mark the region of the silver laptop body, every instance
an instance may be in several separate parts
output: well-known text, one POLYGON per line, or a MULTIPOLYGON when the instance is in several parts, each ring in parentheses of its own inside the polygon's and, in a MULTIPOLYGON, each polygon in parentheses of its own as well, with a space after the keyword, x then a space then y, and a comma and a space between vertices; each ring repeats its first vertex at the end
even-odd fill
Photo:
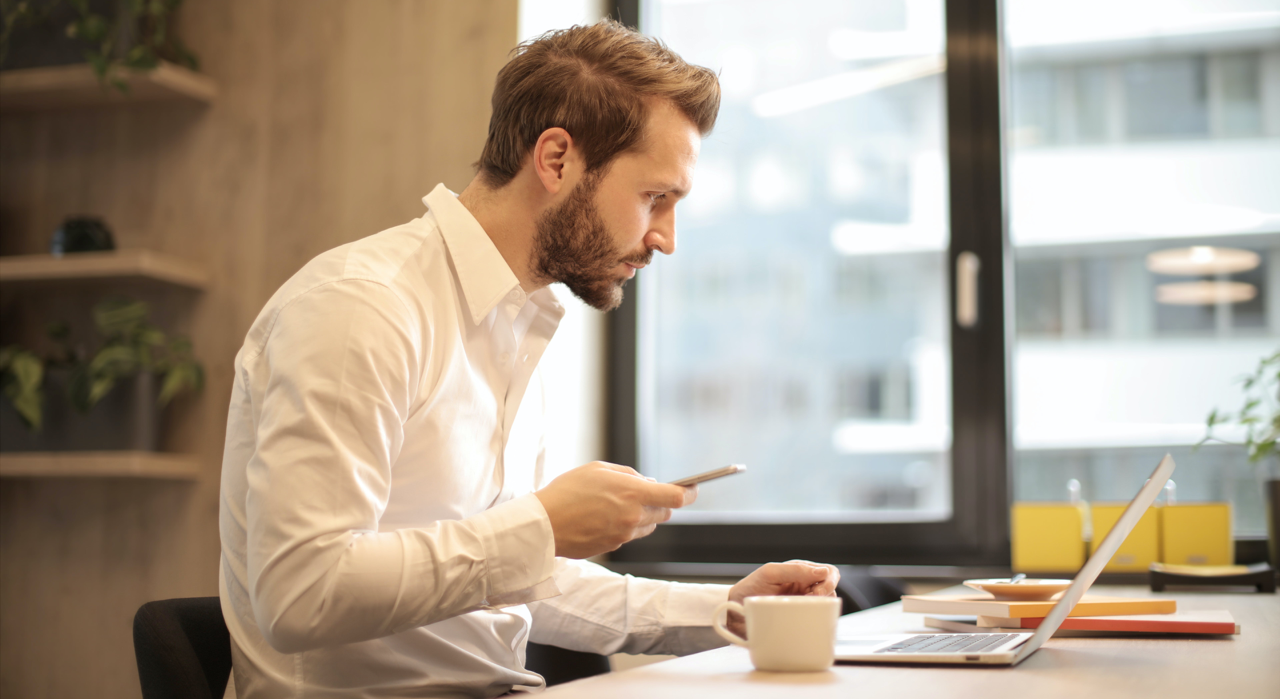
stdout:
POLYGON ((992 633, 895 635, 845 637, 837 639, 835 658, 839 662, 903 663, 924 664, 979 664, 1016 665, 1034 652, 1055 633, 1063 621, 1093 583, 1142 516, 1153 503, 1174 470, 1175 464, 1170 455, 1166 455, 1115 524, 1034 633, 992 633))

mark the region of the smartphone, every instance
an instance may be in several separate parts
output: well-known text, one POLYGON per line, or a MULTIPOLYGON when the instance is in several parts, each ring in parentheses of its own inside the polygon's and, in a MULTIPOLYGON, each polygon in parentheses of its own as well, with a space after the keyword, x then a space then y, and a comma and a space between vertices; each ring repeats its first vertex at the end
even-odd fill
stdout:
POLYGON ((721 468, 715 469, 681 479, 672 482, 669 484, 685 487, 696 485, 708 481, 742 472, 746 470, 746 466, 741 464, 733 464, 721 468))

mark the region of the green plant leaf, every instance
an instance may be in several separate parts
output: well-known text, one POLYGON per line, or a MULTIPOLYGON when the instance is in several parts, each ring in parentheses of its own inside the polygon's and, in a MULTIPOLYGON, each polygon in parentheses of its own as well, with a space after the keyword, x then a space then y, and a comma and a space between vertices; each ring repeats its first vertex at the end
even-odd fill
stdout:
POLYGON ((1211 410, 1211 411, 1206 420, 1206 426, 1211 430, 1216 425, 1230 417, 1226 414, 1220 414, 1216 408, 1211 410))
POLYGON ((81 365, 74 371, 69 389, 70 397, 74 407, 82 413, 88 411, 110 392, 115 385, 120 374, 109 372, 93 373, 88 365, 81 365))
POLYGON ((197 383, 196 373, 191 365, 178 365, 168 371, 165 375, 157 402, 162 407, 166 405, 176 396, 185 390, 193 390, 197 383))
POLYGON ((15 347, 8 347, 1 353, 0 362, 3 372, 3 392, 28 428, 38 432, 42 427, 42 403, 41 388, 44 376, 44 366, 40 358, 28 351, 15 347))
POLYGON ((145 321, 149 314, 148 305, 140 301, 116 298, 105 300, 95 305, 93 309, 94 322, 99 332, 108 337, 127 334, 136 329, 145 321))
POLYGON ((122 345, 109 345, 102 348, 88 363, 88 370, 94 377, 110 373, 115 378, 134 373, 139 369, 141 362, 136 348, 122 345))
POLYGON ((138 344, 142 345, 158 347, 163 346, 167 340, 164 333, 155 327, 148 325, 142 325, 137 330, 136 340, 138 344))
POLYGON ((1275 453, 1275 440, 1255 443, 1250 448, 1249 460, 1252 462, 1257 462, 1275 453))
POLYGON ((73 24, 74 30, 73 37, 94 44, 102 42, 108 36, 109 24, 104 16, 93 14, 89 14, 73 24))

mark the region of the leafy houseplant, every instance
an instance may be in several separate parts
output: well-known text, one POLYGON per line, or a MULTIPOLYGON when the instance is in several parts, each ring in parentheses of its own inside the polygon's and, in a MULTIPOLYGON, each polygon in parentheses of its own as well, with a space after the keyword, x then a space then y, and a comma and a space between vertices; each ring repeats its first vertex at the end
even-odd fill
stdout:
POLYGON ((15 33, 26 27, 67 21, 64 32, 79 48, 79 52, 92 67, 104 87, 110 85, 127 94, 129 87, 121 74, 121 70, 150 70, 164 60, 197 70, 199 61, 171 31, 171 21, 184 0, 12 0, 0 0, 0 64, 4 61, 15 33))
POLYGON ((1215 408, 1207 417, 1207 434, 1197 446, 1212 441, 1246 447, 1249 461, 1262 468, 1280 458, 1276 445, 1280 432, 1280 350, 1261 359, 1254 373, 1244 378, 1242 383, 1245 394, 1245 402, 1238 413, 1221 412, 1215 408), (1232 424, 1242 426, 1245 430, 1244 442, 1237 442, 1219 438, 1214 435, 1215 428, 1232 424))
POLYGON ((180 337, 167 339, 164 333, 147 322, 149 310, 145 303, 123 299, 108 299, 95 306, 93 312, 94 324, 107 341, 88 361, 76 362, 72 375, 71 396, 73 404, 82 411, 87 411, 112 389, 119 380, 143 370, 164 375, 157 402, 162 407, 184 390, 199 391, 203 385, 203 367, 193 359, 191 341, 180 337))
POLYGON ((78 13, 78 19, 67 28, 68 36, 85 41, 89 46, 85 53, 86 58, 103 84, 110 83, 122 92, 128 92, 128 84, 119 75, 119 69, 148 70, 157 67, 161 59, 198 69, 198 60, 169 29, 169 22, 183 0, 124 0, 120 4, 121 10, 113 20, 92 11, 89 0, 69 0, 78 13))
POLYGON ((67 386, 70 402, 78 411, 85 413, 98 403, 120 382, 144 372, 162 377, 156 403, 162 408, 183 391, 198 391, 203 387, 204 369, 194 358, 190 341, 181 337, 170 338, 148 322, 149 309, 145 303, 126 299, 108 299, 96 304, 92 311, 94 323, 104 342, 92 356, 69 344, 66 325, 51 326, 50 334, 63 348, 60 356, 43 360, 29 351, 13 346, 0 350, 0 382, 3 392, 29 430, 38 431, 43 427, 43 407, 42 383, 46 373, 45 367, 69 369, 70 379, 67 386))
POLYGON ((1212 410, 1207 419, 1207 434, 1196 447, 1212 441, 1246 447, 1249 461, 1255 465, 1259 479, 1264 484, 1268 506, 1268 520, 1270 555, 1272 566, 1280 570, 1280 467, 1280 454, 1277 450, 1277 440, 1280 436, 1280 350, 1261 359, 1255 371, 1242 380, 1245 400, 1240 410, 1235 413, 1212 410), (1215 428, 1236 425, 1244 428, 1244 440, 1240 442, 1215 437, 1215 428))

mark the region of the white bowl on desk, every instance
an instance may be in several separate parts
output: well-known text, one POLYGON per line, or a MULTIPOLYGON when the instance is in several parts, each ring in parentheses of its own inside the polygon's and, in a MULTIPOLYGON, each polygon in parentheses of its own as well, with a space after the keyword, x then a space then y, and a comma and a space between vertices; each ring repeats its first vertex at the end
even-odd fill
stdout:
POLYGON ((1072 580, 1056 579, 1023 579, 1013 582, 1009 579, 978 579, 965 581, 964 586, 990 593, 998 600, 1023 601, 1048 601, 1071 585, 1072 580))

